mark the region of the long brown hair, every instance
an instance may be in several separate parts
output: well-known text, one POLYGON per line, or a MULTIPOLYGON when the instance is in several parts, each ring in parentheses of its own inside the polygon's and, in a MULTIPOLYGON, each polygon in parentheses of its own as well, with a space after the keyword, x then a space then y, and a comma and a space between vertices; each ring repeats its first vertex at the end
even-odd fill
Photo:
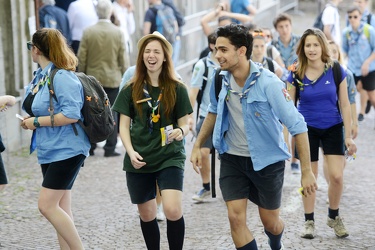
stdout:
POLYGON ((298 62, 296 68, 296 73, 301 79, 304 77, 306 70, 308 62, 308 60, 304 51, 305 42, 307 37, 307 36, 312 35, 316 36, 321 46, 322 50, 322 52, 321 59, 323 63, 327 63, 332 66, 333 63, 331 58, 330 57, 328 42, 326 37, 324 33, 320 30, 315 28, 310 28, 312 29, 307 29, 303 34, 299 42, 296 51, 297 56, 298 54, 298 62))
POLYGON ((68 46, 65 38, 59 30, 51 28, 44 28, 37 30, 34 34, 32 38, 32 43, 42 52, 45 57, 49 60, 58 68, 68 70, 75 71, 78 64, 78 60, 71 49, 68 46))
MULTIPOLYGON (((143 55, 146 47, 150 42, 155 41, 159 41, 162 47, 166 61, 162 65, 162 69, 159 76, 159 88, 163 90, 163 95, 161 101, 161 106, 163 106, 164 113, 168 117, 172 112, 176 102, 176 84, 184 84, 178 80, 176 76, 172 61, 172 54, 168 49, 164 41, 155 37, 151 37, 145 41, 139 49, 138 55, 136 63, 136 70, 134 75, 129 86, 132 86, 132 98, 134 101, 137 100, 144 99, 144 95, 143 90, 145 83, 150 84, 150 79, 147 73, 147 69, 145 64, 143 60, 143 55)), ((136 110, 137 108, 138 113, 142 115, 142 103, 140 104, 134 103, 136 110)))

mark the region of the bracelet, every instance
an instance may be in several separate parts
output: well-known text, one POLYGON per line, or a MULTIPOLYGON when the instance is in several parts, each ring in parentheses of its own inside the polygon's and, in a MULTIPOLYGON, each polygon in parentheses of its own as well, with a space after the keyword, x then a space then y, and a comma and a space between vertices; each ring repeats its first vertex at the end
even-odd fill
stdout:
POLYGON ((176 127, 181 130, 182 134, 183 138, 184 136, 184 132, 182 128, 180 127, 176 127))

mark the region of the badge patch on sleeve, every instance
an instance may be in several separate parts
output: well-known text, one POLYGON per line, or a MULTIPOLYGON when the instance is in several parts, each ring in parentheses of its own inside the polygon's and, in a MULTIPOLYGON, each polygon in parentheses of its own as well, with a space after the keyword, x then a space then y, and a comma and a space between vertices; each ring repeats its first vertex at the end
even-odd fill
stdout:
POLYGON ((291 101, 291 98, 287 90, 288 89, 283 88, 282 91, 287 102, 291 101))

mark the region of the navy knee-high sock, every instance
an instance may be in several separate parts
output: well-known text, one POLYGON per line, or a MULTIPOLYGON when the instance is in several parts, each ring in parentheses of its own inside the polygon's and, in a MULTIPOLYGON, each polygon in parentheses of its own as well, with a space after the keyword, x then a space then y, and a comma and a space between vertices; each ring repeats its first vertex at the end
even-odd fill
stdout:
POLYGON ((272 250, 277 250, 281 249, 281 239, 283 232, 283 231, 279 234, 278 235, 274 235, 266 230, 265 228, 264 230, 265 232, 269 238, 269 244, 272 250))
POLYGON ((235 248, 238 250, 257 250, 258 248, 257 249, 257 244, 255 239, 253 239, 253 240, 244 246, 243 246, 239 248, 235 248))
POLYGON ((144 239, 148 250, 160 250, 160 232, 158 224, 156 218, 155 219, 149 222, 145 222, 140 219, 140 223, 144 239))
POLYGON ((182 216, 179 220, 175 221, 171 221, 167 219, 167 236, 170 250, 181 250, 183 247, 185 232, 185 226, 184 217, 182 216))

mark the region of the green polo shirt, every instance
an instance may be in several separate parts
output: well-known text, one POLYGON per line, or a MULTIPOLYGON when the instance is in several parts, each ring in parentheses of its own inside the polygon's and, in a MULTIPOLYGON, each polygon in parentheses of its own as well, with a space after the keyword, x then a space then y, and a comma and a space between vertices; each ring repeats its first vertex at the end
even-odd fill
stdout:
MULTIPOLYGON (((145 101, 142 105, 142 115, 140 115, 133 105, 132 95, 132 83, 121 90, 112 108, 114 111, 132 118, 130 133, 132 145, 135 151, 141 155, 146 165, 139 169, 135 169, 132 165, 128 154, 125 154, 123 165, 123 170, 136 173, 149 173, 156 172, 168 167, 177 167, 184 169, 186 157, 184 145, 184 140, 180 141, 175 141, 162 147, 160 128, 165 127, 169 125, 173 125, 173 129, 177 127, 177 120, 182 117, 193 112, 185 85, 176 82, 176 103, 173 111, 169 117, 164 116, 163 105, 159 105, 160 111, 160 118, 158 122, 154 123, 151 133, 149 127, 148 118, 151 112, 149 105, 145 101)), ((159 87, 153 87, 149 86, 149 93, 152 98, 151 102, 153 106, 158 98, 160 91, 159 87)), ((156 109, 156 114, 159 112, 156 109)))

